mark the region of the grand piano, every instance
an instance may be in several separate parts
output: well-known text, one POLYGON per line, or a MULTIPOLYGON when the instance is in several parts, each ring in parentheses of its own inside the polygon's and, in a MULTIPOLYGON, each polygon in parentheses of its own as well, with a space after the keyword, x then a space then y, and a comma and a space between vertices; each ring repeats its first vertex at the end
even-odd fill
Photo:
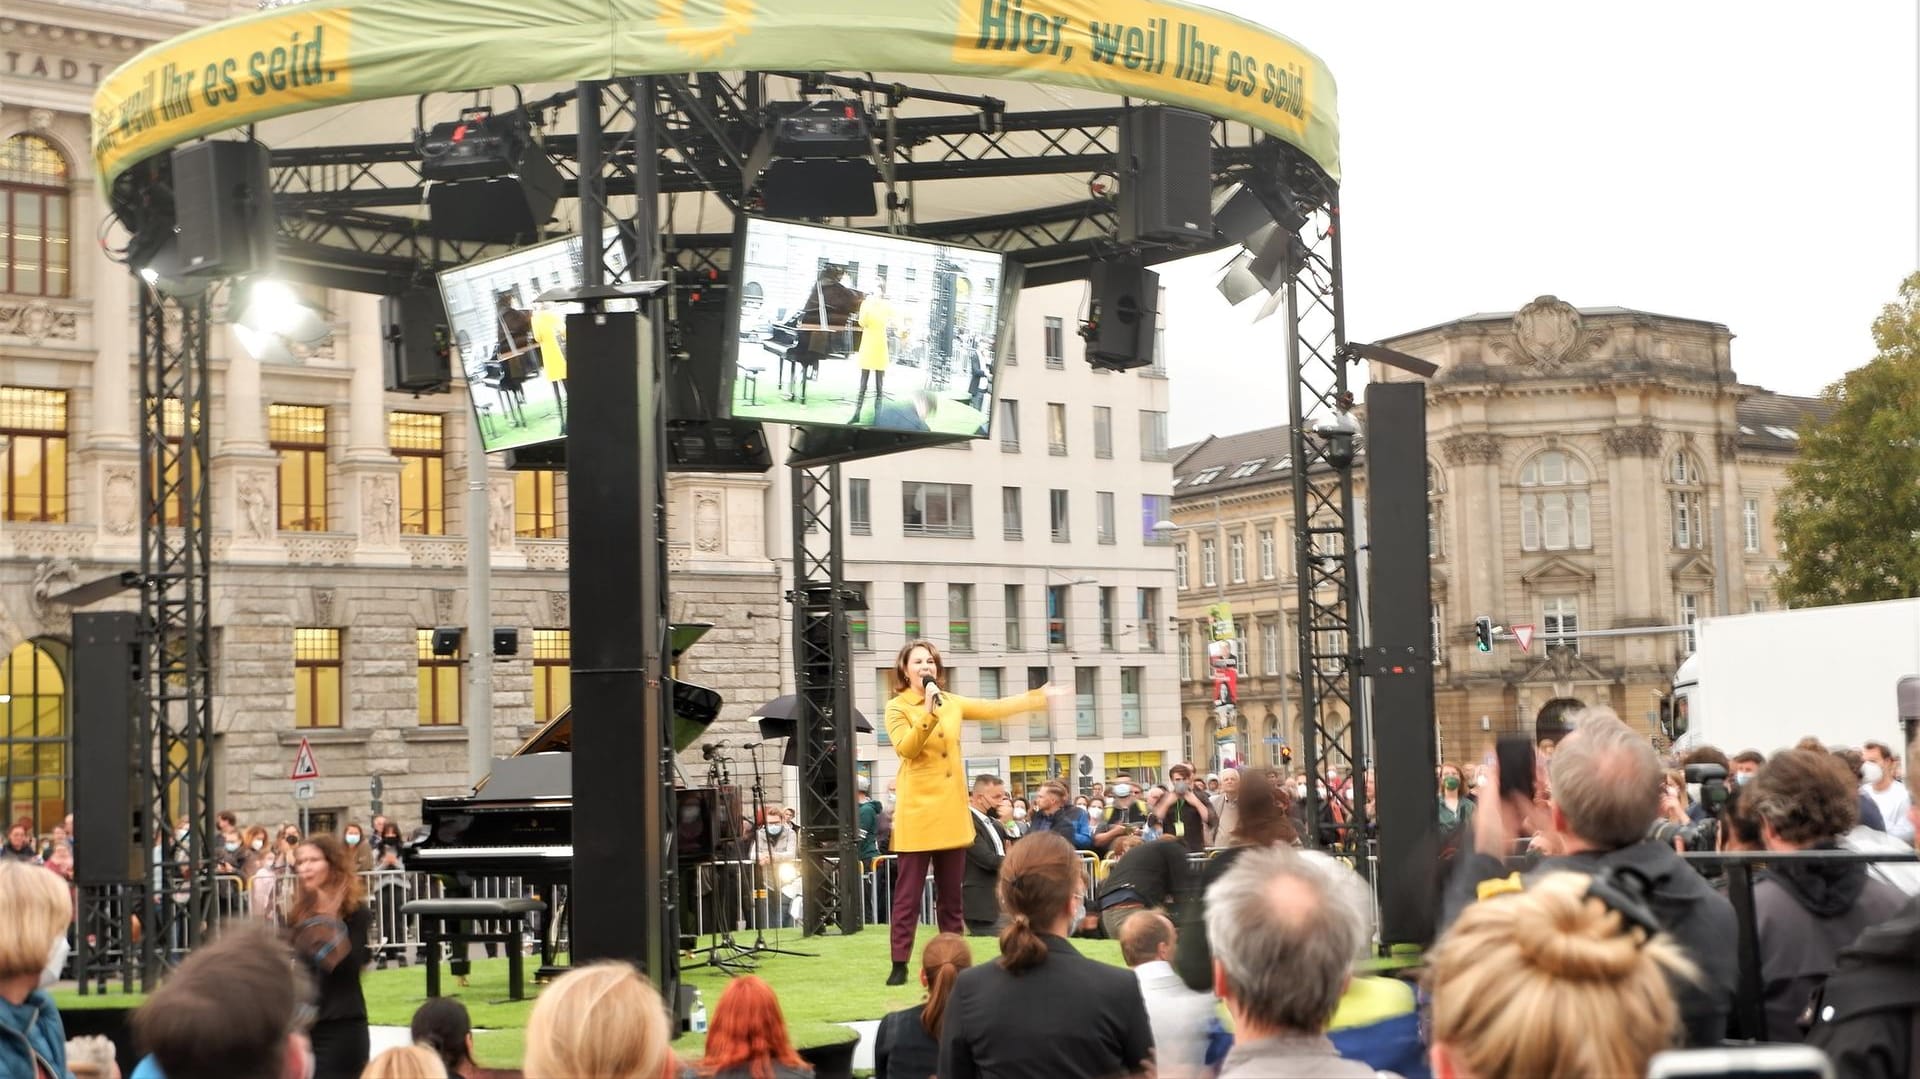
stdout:
MULTIPOLYGON (((489 774, 469 794, 426 798, 421 805, 426 834, 407 858, 408 868, 442 876, 450 894, 469 894, 481 878, 518 877, 524 886, 552 903, 556 886, 569 883, 573 856, 571 766, 572 710, 569 706, 544 725, 509 756, 495 759, 489 774)), ((673 740, 676 753, 698 742, 719 713, 723 699, 712 689, 677 680, 672 683, 673 740)), ((671 625, 671 642, 674 661, 713 627, 710 622, 671 625)), ((543 971, 552 967, 555 942, 565 912, 553 911, 542 936, 543 971)))

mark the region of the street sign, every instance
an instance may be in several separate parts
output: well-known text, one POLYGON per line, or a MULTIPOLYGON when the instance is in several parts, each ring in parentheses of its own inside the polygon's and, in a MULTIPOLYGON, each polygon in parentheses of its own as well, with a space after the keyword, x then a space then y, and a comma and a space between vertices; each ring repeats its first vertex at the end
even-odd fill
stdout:
POLYGON ((304 802, 311 801, 315 794, 315 784, 311 781, 301 781, 294 784, 294 797, 296 801, 304 802))
POLYGON ((317 779, 319 774, 312 749, 307 739, 303 737, 299 743, 295 762, 289 778, 295 781, 317 779))
POLYGON ((1535 632, 1535 626, 1531 624, 1516 624, 1511 627, 1511 631, 1523 654, 1530 651, 1530 644, 1535 632))

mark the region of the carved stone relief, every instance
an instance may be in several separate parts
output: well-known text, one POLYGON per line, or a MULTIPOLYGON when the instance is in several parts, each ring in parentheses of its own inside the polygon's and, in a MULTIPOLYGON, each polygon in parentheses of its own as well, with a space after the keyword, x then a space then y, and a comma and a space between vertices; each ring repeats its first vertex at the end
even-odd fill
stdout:
POLYGON ((722 513, 720 492, 711 490, 694 491, 694 547, 703 552, 720 551, 722 544, 722 513))
POLYGON ((565 627, 570 625, 570 594, 565 591, 548 591, 549 625, 557 627, 565 627))
POLYGON ((138 492, 137 469, 131 466, 113 465, 103 469, 103 527, 108 534, 124 537, 134 532, 138 523, 138 492))
POLYGON ((333 624, 336 593, 332 588, 313 588, 312 593, 312 604, 316 626, 329 626, 333 624))
POLYGON ((1487 433, 1466 433, 1448 437, 1442 444, 1442 451, 1447 463, 1454 465, 1497 463, 1501 458, 1501 438, 1487 433))
POLYGON ((76 340, 78 336, 78 316, 76 311, 68 309, 57 309, 42 301, 33 301, 20 304, 0 304, 0 336, 24 337, 37 346, 48 340, 67 341, 76 340))
POLYGON ((1737 458, 1739 451, 1739 438, 1737 434, 1728 433, 1718 436, 1718 449, 1721 462, 1731 462, 1737 458))
POLYGON ((1552 295, 1538 297, 1515 314, 1511 325, 1512 345, 1497 341, 1493 343, 1493 350, 1509 359, 1515 354, 1545 373, 1589 358, 1606 339, 1606 331, 1586 329, 1578 312, 1572 305, 1552 295))
POLYGON ((1651 425, 1641 425, 1634 427, 1615 428, 1603 437, 1609 454, 1616 457, 1638 456, 1651 458, 1660 456, 1665 437, 1658 428, 1651 425))
POLYGON ((362 482, 362 534, 369 544, 376 546, 391 546, 398 539, 398 512, 397 482, 395 477, 387 475, 365 477, 362 482))
POLYGON ((36 566, 31 594, 32 612, 37 620, 44 625, 49 623, 57 612, 55 606, 50 602, 52 597, 78 586, 78 571, 74 562, 65 558, 43 561, 36 566))
POLYGON ((489 537, 491 549, 504 549, 513 546, 515 533, 514 504, 514 489, 512 480, 494 480, 489 487, 489 537))
POLYGON ((245 470, 236 474, 236 527, 242 539, 260 542, 268 541, 274 533, 273 482, 271 474, 259 471, 245 470))
POLYGON ((455 593, 453 589, 434 589, 433 594, 433 604, 435 624, 443 626, 451 624, 453 620, 455 593))

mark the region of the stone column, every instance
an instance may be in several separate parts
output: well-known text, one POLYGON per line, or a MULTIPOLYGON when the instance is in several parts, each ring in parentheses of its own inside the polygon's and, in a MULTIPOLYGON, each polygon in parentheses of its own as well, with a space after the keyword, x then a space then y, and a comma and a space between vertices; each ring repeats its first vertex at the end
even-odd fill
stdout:
MULTIPOLYGON (((1470 561, 1454 559, 1458 572, 1449 590, 1449 600, 1453 607, 1449 624, 1469 623, 1483 614, 1499 624, 1518 612, 1504 610, 1506 543, 1500 469, 1503 455, 1501 438, 1488 432, 1473 432, 1453 435, 1442 442, 1443 458, 1452 468, 1456 494, 1449 505, 1457 517, 1459 534, 1484 536, 1480 554, 1470 561)), ((1503 662, 1499 651, 1486 655, 1469 650, 1455 654, 1466 655, 1469 674, 1493 671, 1503 662)))
POLYGON ((224 377, 221 389, 222 408, 212 431, 216 560, 225 533, 225 558, 239 562, 274 562, 284 560, 284 549, 278 534, 278 459, 268 443, 260 364, 244 347, 230 325, 217 332, 210 347, 218 346, 216 357, 224 361, 224 377))
POLYGON ((347 443, 340 467, 344 529, 359 537, 355 559, 359 564, 407 565, 411 560, 400 542, 400 477, 403 466, 387 445, 385 395, 385 325, 380 297, 363 293, 344 293, 348 337, 344 351, 351 369, 347 443))
MULTIPOLYGON (((110 259, 98 244, 85 244, 88 255, 80 267, 82 295, 91 295, 90 330, 95 352, 88 402, 90 417, 84 438, 76 441, 74 494, 88 507, 88 518, 99 527, 98 556, 107 561, 133 561, 138 559, 140 512, 138 427, 135 420, 136 337, 130 311, 134 282, 127 267, 110 259)), ((89 200, 93 213, 105 213, 98 196, 89 200)))
MULTIPOLYGON (((1609 557, 1616 580, 1616 625, 1660 625, 1670 607, 1666 552, 1669 527, 1659 460, 1665 437, 1656 426, 1645 424, 1617 427, 1604 436, 1610 475, 1609 487, 1613 548, 1609 557)), ((1619 652, 1623 667, 1630 669, 1659 662, 1665 640, 1658 636, 1622 637, 1619 652)))

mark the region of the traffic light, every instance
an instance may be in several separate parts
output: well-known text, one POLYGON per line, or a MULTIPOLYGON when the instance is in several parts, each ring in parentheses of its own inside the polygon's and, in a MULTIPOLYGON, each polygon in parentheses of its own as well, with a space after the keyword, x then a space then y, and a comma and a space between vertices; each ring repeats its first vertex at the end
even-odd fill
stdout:
POLYGON ((1492 651, 1493 627, 1491 619, 1485 616, 1481 616, 1475 620, 1475 638, 1476 648, 1483 653, 1488 653, 1492 651))

